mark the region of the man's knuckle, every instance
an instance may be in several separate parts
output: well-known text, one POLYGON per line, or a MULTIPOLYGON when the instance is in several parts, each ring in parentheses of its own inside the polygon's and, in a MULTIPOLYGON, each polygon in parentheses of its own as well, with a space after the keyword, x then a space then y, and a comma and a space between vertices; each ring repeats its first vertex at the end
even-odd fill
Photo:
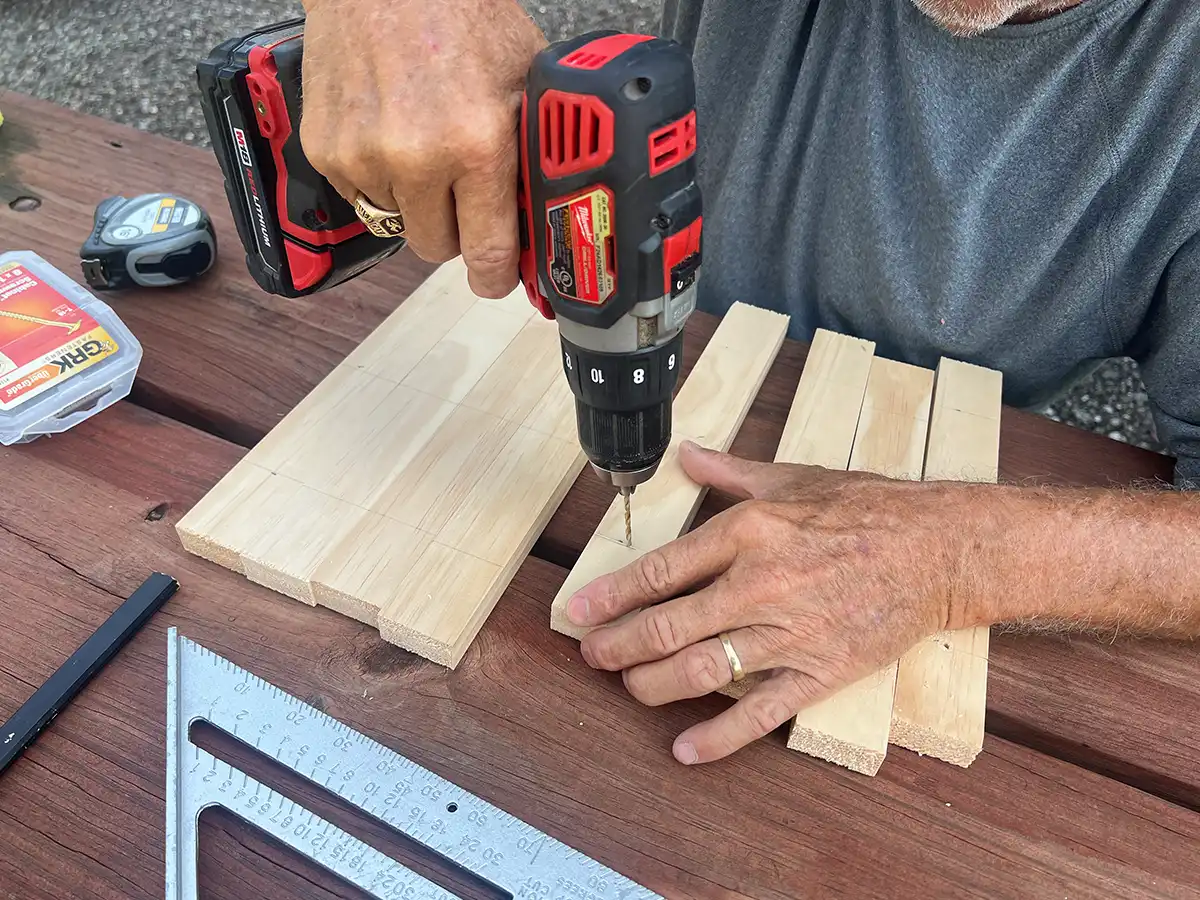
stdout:
POLYGON ((770 696, 758 698, 746 704, 745 717, 750 727, 757 736, 766 735, 795 715, 796 711, 791 709, 782 697, 770 696))
POLYGON ((490 134, 476 134, 461 139, 456 146, 457 155, 461 161, 464 168, 470 171, 490 170, 496 166, 497 161, 504 152, 504 146, 498 141, 493 139, 490 134))
POLYGON ((714 690, 722 686, 723 682, 722 674, 719 666, 712 654, 705 652, 698 652, 684 657, 682 666, 683 672, 683 679, 686 685, 696 690, 707 692, 714 690))
POLYGON ((747 537, 755 541, 760 541, 774 536, 777 532, 780 523, 771 503, 761 500, 749 500, 741 504, 739 508, 738 525, 739 531, 747 537))
POLYGON ((496 235, 492 237, 493 242, 481 247, 477 246, 464 251, 464 259, 469 267, 488 273, 506 271, 514 267, 519 251, 516 239, 509 241, 506 235, 496 235))
POLYGON ((326 133, 322 125, 310 118, 306 117, 301 120, 300 131, 301 145, 308 160, 318 171, 322 171, 330 165, 334 160, 333 148, 326 138, 326 133))
POLYGON ((421 183, 427 170, 434 168, 433 164, 439 155, 437 144, 424 131, 413 131, 398 135, 382 135, 361 147, 361 157, 364 162, 377 167, 385 167, 393 180, 406 180, 410 182, 421 183))
POLYGON ((411 239, 408 244, 416 256, 426 262, 439 264, 447 262, 455 258, 458 254, 458 249, 451 244, 439 241, 419 241, 411 239))
POLYGON ((642 556, 634 570, 634 576, 637 588, 645 595, 655 597, 662 597, 670 591, 672 582, 671 566, 665 554, 658 550, 654 550, 642 556))
POLYGON ((623 670, 622 677, 628 691, 634 698, 645 705, 656 705, 653 682, 638 666, 630 669, 623 670))
POLYGON ((468 169, 492 169, 507 153, 514 152, 515 130, 515 120, 506 114, 495 113, 476 120, 469 130, 460 132, 453 137, 458 156, 468 169))
POLYGON ((651 610, 646 613, 644 619, 644 627, 647 646, 653 651, 664 655, 675 651, 678 647, 678 630, 670 614, 664 609, 660 607, 651 610))
POLYGON ((591 663, 598 668, 608 670, 612 668, 613 654, 613 647, 607 642, 599 640, 592 640, 588 642, 587 653, 591 663))

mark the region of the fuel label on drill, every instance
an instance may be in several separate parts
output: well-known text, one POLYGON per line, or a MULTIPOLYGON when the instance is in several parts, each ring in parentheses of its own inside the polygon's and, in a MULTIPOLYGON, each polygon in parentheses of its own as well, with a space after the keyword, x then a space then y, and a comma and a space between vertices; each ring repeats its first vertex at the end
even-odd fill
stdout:
POLYGON ((616 273, 612 257, 615 252, 612 216, 613 200, 612 193, 603 187, 595 187, 550 203, 547 209, 547 252, 550 275, 561 295, 587 303, 603 304, 615 290, 616 273))
POLYGON ((117 352, 117 344, 97 321, 20 263, 0 267, 0 412, 16 407, 117 352))

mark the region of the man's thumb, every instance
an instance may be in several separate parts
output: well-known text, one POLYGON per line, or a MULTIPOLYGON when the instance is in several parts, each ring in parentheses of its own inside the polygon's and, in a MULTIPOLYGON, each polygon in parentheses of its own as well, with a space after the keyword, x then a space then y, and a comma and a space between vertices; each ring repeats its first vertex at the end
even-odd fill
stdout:
POLYGON ((737 499, 748 499, 762 496, 771 464, 743 459, 723 452, 704 448, 688 439, 680 443, 680 462, 685 472, 694 482, 723 492, 737 499))

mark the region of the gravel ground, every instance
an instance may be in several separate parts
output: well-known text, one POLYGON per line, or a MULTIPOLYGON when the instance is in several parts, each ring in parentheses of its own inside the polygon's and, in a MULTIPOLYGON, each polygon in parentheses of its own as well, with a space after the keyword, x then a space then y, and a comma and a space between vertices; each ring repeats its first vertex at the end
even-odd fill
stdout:
MULTIPOLYGON (((301 14, 299 0, 206 0, 202 3, 165 0, 4 0, 0 5, 0 86, 190 143, 208 144, 193 83, 196 60, 223 39, 253 28, 301 14)), ((1121 440, 1157 449, 1145 391, 1132 360, 1113 361, 1044 411, 1051 418, 1121 440)), ((552 40, 601 26, 650 31, 657 25, 659 0, 613 0, 603 3, 575 0, 534 3, 525 4, 552 40)))

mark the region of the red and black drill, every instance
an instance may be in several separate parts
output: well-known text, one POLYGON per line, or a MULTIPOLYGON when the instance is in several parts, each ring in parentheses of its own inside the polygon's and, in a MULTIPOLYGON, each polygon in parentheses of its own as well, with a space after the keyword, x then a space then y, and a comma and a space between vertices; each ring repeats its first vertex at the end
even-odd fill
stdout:
MULTIPOLYGON (((672 40, 603 30, 552 45, 536 56, 529 72, 520 123, 520 277, 535 308, 559 324, 564 371, 576 400, 579 439, 596 473, 628 496, 655 472, 671 440, 671 401, 682 363, 682 329, 695 307, 695 285, 701 261, 701 196, 696 177, 697 132, 693 70, 688 51, 672 40)), ((205 114, 251 274, 266 291, 292 297, 322 291, 355 276, 400 249, 404 240, 371 236, 349 205, 305 159, 299 140, 303 19, 286 22, 222 44, 197 67, 205 114)))

